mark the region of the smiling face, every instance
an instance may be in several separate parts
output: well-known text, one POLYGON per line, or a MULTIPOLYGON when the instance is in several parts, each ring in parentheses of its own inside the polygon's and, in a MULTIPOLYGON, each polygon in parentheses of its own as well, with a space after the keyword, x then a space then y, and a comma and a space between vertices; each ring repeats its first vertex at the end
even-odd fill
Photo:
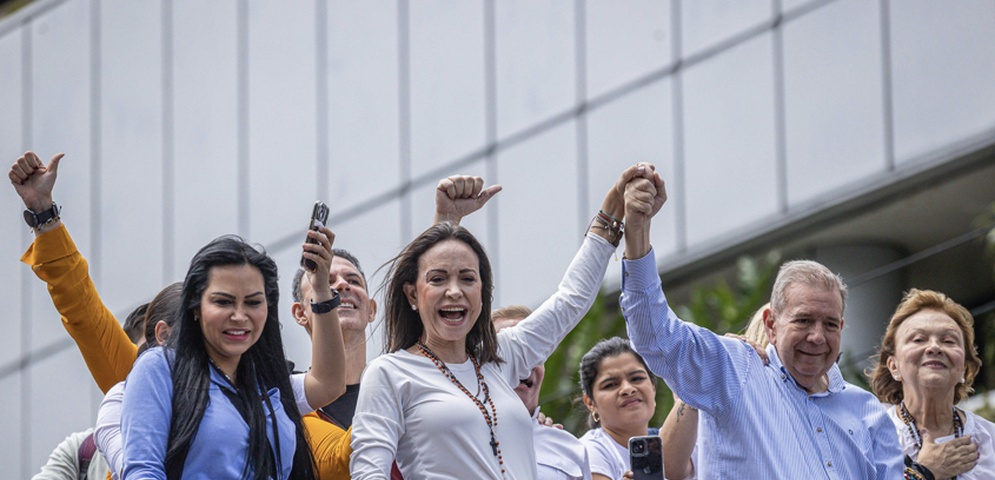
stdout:
MULTIPOLYGON (((331 262, 329 279, 331 288, 339 292, 341 303, 336 312, 339 317, 340 327, 343 332, 354 331, 365 335, 365 328, 375 319, 377 308, 376 301, 370 298, 364 278, 356 266, 348 260, 336 255, 331 262)), ((312 295, 313 289, 307 275, 302 275, 300 284, 302 307, 300 311, 303 316, 299 321, 311 335, 311 324, 313 314, 308 304, 312 295)))
POLYGON ((600 415, 602 428, 614 432, 645 431, 654 413, 656 390, 647 371, 643 365, 632 353, 625 352, 616 356, 606 357, 602 360, 592 386, 592 396, 584 395, 584 403, 591 412, 596 412, 600 415))
POLYGON ((447 354, 464 355, 466 338, 480 316, 482 305, 481 295, 482 291, 478 256, 469 246, 461 241, 449 239, 437 243, 422 254, 418 261, 418 272, 415 284, 405 284, 403 288, 409 303, 417 309, 424 331, 422 339, 440 357, 447 354))
POLYGON ((939 394, 949 398, 952 404, 955 388, 965 375, 965 353, 963 333, 957 323, 947 314, 938 310, 926 309, 913 314, 900 324, 896 331, 895 340, 895 354, 888 359, 888 367, 894 377, 898 377, 903 385, 904 398, 915 401, 925 395, 939 394))
POLYGON ((209 271, 207 285, 201 297, 200 305, 196 310, 208 355, 224 372, 231 374, 236 371, 241 355, 249 349, 260 338, 268 315, 263 276, 259 269, 251 265, 214 266, 209 271))
POLYGON ((842 323, 843 302, 839 291, 800 284, 790 285, 785 291, 785 305, 782 311, 765 313, 764 321, 770 342, 775 345, 780 360, 796 382, 810 393, 824 392, 828 387, 828 379, 826 375, 839 356, 842 323))

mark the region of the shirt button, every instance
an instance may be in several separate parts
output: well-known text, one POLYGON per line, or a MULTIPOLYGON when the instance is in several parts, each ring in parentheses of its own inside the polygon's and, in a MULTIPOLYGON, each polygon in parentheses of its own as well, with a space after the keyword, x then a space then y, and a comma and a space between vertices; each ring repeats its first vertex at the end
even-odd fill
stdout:
POLYGON ((827 462, 827 467, 831 467, 833 466, 831 461, 827 462))
POLYGON ((822 432, 822 428, 821 427, 817 427, 816 431, 820 433, 822 432))

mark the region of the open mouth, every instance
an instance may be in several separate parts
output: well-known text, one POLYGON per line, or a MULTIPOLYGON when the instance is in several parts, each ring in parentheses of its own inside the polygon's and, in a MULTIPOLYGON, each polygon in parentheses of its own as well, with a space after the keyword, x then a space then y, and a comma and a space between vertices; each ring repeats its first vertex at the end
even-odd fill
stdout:
POLYGON ((248 338, 249 332, 248 330, 224 330, 223 333, 228 337, 234 340, 243 340, 248 338))
POLYGON ((938 368, 946 368, 946 365, 939 361, 932 360, 934 361, 928 361, 922 364, 923 367, 938 368))
POLYGON ((438 310, 439 316, 449 323, 460 323, 466 318, 467 309, 463 307, 445 307, 438 310))
POLYGON ((340 304, 337 308, 340 309, 355 309, 357 308, 355 304, 351 301, 347 300, 342 300, 340 304))

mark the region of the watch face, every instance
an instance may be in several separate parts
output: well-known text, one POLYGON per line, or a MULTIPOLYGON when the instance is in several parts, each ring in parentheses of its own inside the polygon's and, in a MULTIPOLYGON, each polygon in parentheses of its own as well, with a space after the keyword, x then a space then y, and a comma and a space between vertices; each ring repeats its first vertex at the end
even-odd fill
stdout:
POLYGON ((37 223, 36 215, 28 209, 23 212, 23 216, 25 221, 29 227, 36 227, 37 223))

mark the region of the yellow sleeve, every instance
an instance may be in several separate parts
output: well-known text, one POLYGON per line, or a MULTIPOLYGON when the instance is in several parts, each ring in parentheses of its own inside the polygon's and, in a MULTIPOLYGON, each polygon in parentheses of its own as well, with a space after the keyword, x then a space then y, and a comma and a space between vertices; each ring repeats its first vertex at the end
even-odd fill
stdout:
POLYGON ((127 377, 137 356, 137 348, 131 341, 118 321, 101 300, 89 275, 87 262, 78 251, 66 228, 62 225, 38 236, 21 258, 22 263, 29 264, 37 277, 46 283, 53 302, 61 316, 64 327, 75 341, 98 387, 104 392, 127 377))
POLYGON ((318 477, 327 480, 350 480, 349 461, 351 453, 351 440, 352 428, 345 430, 334 424, 321 418, 317 413, 312 412, 303 416, 302 420, 304 425, 306 437, 311 447, 318 470, 318 477))

